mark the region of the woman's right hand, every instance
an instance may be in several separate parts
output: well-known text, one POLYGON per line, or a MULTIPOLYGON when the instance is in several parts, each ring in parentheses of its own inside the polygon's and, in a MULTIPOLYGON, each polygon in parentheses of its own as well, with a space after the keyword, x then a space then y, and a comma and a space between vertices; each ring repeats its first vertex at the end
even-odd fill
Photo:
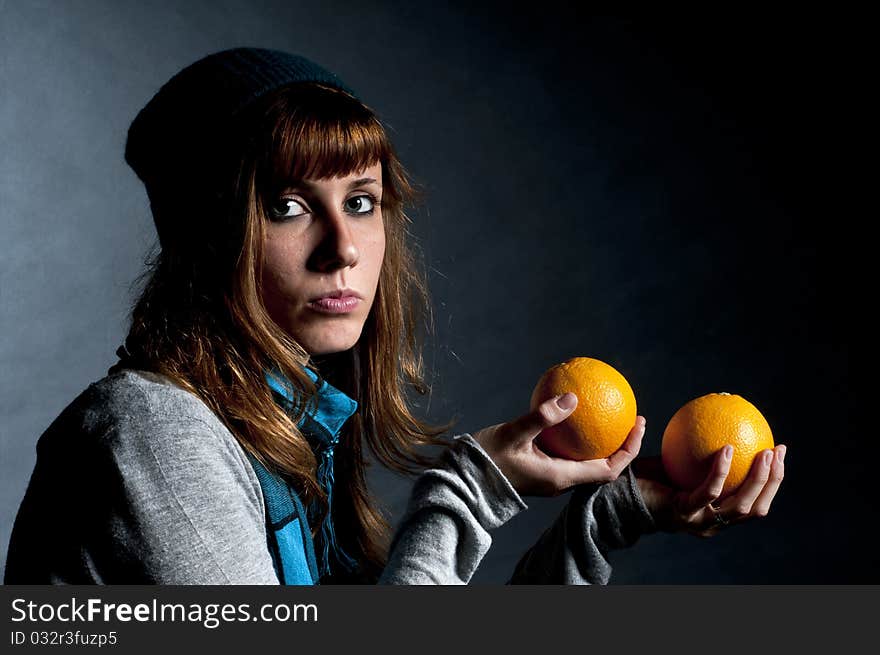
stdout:
POLYGON ((659 529, 670 532, 681 531, 704 537, 714 536, 722 529, 751 519, 764 517, 769 513, 771 505, 784 477, 784 462, 787 446, 780 443, 772 449, 767 449, 754 458, 747 478, 732 495, 718 501, 731 466, 732 446, 720 449, 713 457, 711 467, 701 485, 692 490, 677 489, 666 475, 661 456, 642 458, 632 466, 640 492, 659 529))
POLYGON ((488 454, 520 495, 556 496, 578 484, 614 481, 639 452, 646 425, 644 417, 638 416, 635 424, 620 449, 605 459, 575 461, 551 456, 539 448, 534 441, 545 428, 563 422, 577 406, 577 397, 571 392, 546 400, 534 410, 510 422, 494 425, 478 431, 472 436, 488 454))

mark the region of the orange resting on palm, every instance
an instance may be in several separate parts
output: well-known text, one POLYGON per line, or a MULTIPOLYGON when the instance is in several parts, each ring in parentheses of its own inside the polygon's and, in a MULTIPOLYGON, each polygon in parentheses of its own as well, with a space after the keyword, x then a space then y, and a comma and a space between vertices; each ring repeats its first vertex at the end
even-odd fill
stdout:
POLYGON ((532 410, 549 398, 572 391, 578 398, 578 405, 572 414, 563 422, 543 430, 537 439, 537 445, 550 454, 573 460, 601 459, 609 456, 619 449, 634 426, 637 414, 636 400, 632 388, 622 374, 611 366, 597 359, 585 357, 575 357, 552 367, 545 372, 533 390, 530 405, 532 410))
POLYGON ((701 484, 709 474, 715 454, 727 444, 733 444, 734 450, 729 471, 720 497, 724 498, 735 492, 747 477, 755 456, 763 450, 775 448, 770 425, 756 407, 740 396, 726 393, 711 393, 690 401, 680 408, 669 421, 662 438, 661 457, 666 474, 675 485, 684 490, 693 490, 701 484))

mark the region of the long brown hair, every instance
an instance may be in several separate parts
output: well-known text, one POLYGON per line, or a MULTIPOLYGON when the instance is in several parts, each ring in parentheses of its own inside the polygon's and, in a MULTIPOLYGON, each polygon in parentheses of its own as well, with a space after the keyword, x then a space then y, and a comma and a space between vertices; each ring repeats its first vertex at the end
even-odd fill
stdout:
POLYGON ((159 372, 204 401, 250 453, 294 484, 306 505, 316 500, 327 511, 326 497, 316 480, 316 459, 296 424, 317 388, 301 367, 308 366, 359 403, 358 412, 345 424, 335 454, 334 521, 339 544, 360 563, 359 580, 375 581, 385 563, 390 527, 368 490, 366 445, 382 464, 401 473, 414 473, 432 461, 421 447, 444 443, 439 436, 452 425, 431 425, 413 414, 406 392, 428 393, 420 344, 433 328, 426 278, 408 229, 411 220, 404 211, 418 195, 374 111, 349 94, 317 83, 289 85, 262 98, 239 116, 239 130, 230 139, 233 165, 215 176, 213 191, 152 208, 174 216, 162 215, 164 225, 183 225, 197 213, 201 218, 196 235, 178 239, 163 238, 162 248, 152 262, 143 291, 134 308, 126 346, 130 358, 122 365, 159 372), (267 202, 291 180, 348 175, 381 161, 383 174, 382 210, 386 237, 386 249, 375 299, 359 341, 350 350, 316 361, 271 319, 262 301, 260 284, 267 202), (307 400, 289 417, 274 401, 263 375, 272 367, 286 377, 297 397, 307 400), (215 222, 206 229, 205 215, 215 222))

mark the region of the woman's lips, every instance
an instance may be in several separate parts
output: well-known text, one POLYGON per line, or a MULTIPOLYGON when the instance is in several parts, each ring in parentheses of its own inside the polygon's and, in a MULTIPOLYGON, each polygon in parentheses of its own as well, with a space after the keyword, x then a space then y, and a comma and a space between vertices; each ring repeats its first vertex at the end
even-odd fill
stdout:
POLYGON ((340 298, 326 297, 317 299, 308 303, 309 307, 323 313, 338 314, 347 313, 355 310, 362 299, 355 296, 346 296, 340 298))

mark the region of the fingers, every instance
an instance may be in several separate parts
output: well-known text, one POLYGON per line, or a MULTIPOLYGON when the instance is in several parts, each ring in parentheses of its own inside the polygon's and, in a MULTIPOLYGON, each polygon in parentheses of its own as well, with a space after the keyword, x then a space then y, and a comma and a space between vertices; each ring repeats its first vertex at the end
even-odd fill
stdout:
POLYGON ((787 447, 780 444, 773 449, 763 451, 755 458, 747 478, 735 494, 727 498, 717 507, 711 503, 720 496, 730 465, 730 459, 723 456, 729 447, 732 456, 732 447, 727 445, 714 460, 712 471, 702 485, 683 500, 678 500, 676 505, 681 514, 681 521, 692 533, 705 537, 711 537, 727 525, 739 523, 754 517, 765 517, 784 477, 784 460, 787 447))
POLYGON ((718 452, 713 462, 712 470, 703 483, 688 496, 685 509, 689 511, 694 512, 706 506, 719 497, 723 489, 724 483, 729 472, 733 450, 733 446, 727 445, 718 452))
POLYGON ((607 458, 608 464, 612 478, 610 479, 615 479, 623 470, 637 455, 640 449, 643 437, 646 430, 646 419, 641 416, 637 416, 636 423, 629 433, 626 439, 620 449, 607 458))
POLYGON ((640 449, 645 431, 646 422, 644 417, 638 416, 636 422, 621 447, 617 451, 607 458, 581 461, 559 460, 556 465, 567 482, 567 486, 573 486, 577 484, 600 482, 609 482, 615 480, 629 463, 636 457, 640 449))
POLYGON ((542 403, 534 410, 507 424, 507 437, 519 444, 530 441, 537 437, 543 429, 562 422, 572 413, 577 406, 578 400, 574 393, 569 392, 560 396, 548 399, 542 403))
POLYGON ((758 517, 765 517, 769 512, 770 506, 777 492, 784 477, 784 460, 787 449, 786 445, 778 445, 774 450, 773 460, 769 474, 769 478, 754 503, 751 509, 751 514, 758 517))
POLYGON ((730 522, 741 522, 753 516, 766 516, 784 475, 784 467, 783 463, 786 449, 785 445, 779 445, 775 449, 762 451, 754 460, 748 476, 736 494, 725 500, 719 511, 724 513, 730 522))
POLYGON ((743 483, 734 495, 724 501, 720 509, 728 520, 738 520, 750 515, 753 505, 768 481, 772 462, 775 454, 773 450, 763 450, 754 459, 748 475, 743 483))

